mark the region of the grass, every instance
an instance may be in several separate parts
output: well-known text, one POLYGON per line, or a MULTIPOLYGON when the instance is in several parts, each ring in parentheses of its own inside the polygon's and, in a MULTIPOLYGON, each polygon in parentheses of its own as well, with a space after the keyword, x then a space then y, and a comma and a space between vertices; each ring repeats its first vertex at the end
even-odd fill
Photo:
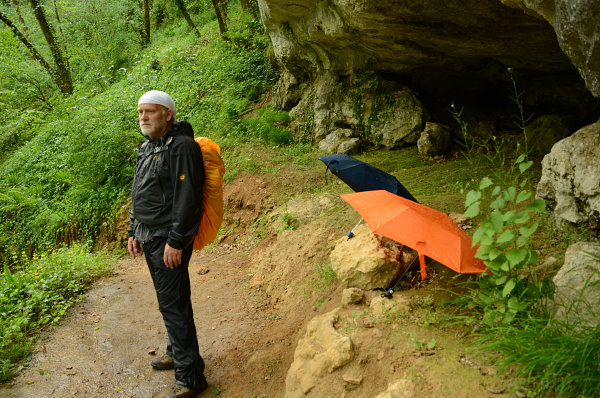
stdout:
POLYGON ((510 370, 519 382, 519 387, 527 392, 527 396, 577 397, 594 397, 600 395, 600 327, 576 325, 558 321, 548 322, 547 318, 531 318, 509 326, 503 326, 490 330, 478 340, 480 350, 490 353, 497 353, 493 363, 501 370, 510 370))

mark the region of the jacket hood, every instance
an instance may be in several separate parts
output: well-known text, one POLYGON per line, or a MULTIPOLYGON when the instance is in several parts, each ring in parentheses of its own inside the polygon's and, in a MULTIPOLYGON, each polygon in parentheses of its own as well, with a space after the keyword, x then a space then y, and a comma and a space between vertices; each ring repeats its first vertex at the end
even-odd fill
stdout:
MULTIPOLYGON (((163 140, 170 137, 178 135, 183 135, 191 137, 193 140, 194 136, 193 126, 187 121, 181 121, 179 122, 175 122, 171 128, 164 136, 157 139, 158 140, 163 139, 163 140)), ((149 136, 146 136, 147 139, 151 141, 155 141, 157 140, 152 140, 149 136)))
POLYGON ((185 121, 182 121, 174 123, 173 127, 167 132, 166 136, 185 135, 190 136, 188 137, 194 138, 194 133, 192 125, 189 122, 185 121))

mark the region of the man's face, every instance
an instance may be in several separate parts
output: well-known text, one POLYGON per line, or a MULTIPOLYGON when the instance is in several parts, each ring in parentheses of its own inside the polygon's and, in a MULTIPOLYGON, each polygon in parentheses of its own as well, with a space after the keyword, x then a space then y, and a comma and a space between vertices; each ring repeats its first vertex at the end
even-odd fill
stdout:
POLYGON ((138 107, 139 124, 143 133, 152 139, 156 139, 162 137, 168 131, 169 123, 172 119, 172 111, 161 105, 157 104, 139 104, 138 107))

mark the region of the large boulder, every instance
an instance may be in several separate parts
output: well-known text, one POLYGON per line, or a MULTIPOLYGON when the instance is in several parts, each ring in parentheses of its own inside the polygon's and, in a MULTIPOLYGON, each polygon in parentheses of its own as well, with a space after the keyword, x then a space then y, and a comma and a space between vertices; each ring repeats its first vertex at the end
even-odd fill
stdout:
POLYGON ((554 207, 554 217, 559 224, 565 221, 575 224, 587 222, 597 226, 600 220, 600 121, 581 129, 569 137, 560 141, 553 146, 551 152, 545 156, 542 162, 542 175, 537 188, 537 196, 546 200, 554 207))
POLYGON ((330 256, 332 268, 343 285, 347 287, 354 287, 366 290, 389 287, 392 281, 399 276, 404 267, 399 257, 401 252, 392 248, 384 247, 379 240, 370 230, 368 226, 361 224, 356 228, 354 237, 350 240, 345 237, 338 240, 335 247, 330 256))
POLYGON ((565 256, 565 263, 555 276, 553 280, 556 287, 555 299, 553 307, 555 311, 555 319, 566 321, 573 325, 597 326, 600 322, 600 243, 584 242, 578 242, 568 247, 565 256))
POLYGON ((560 117, 556 115, 544 115, 537 118, 527 125, 527 137, 529 154, 537 156, 543 156, 549 153, 555 143, 562 139, 567 137, 570 133, 560 117))
MULTIPOLYGON (((326 73, 314 80, 309 93, 305 93, 306 99, 302 99, 289 113, 294 120, 291 126, 292 133, 299 138, 307 138, 306 130, 311 129, 310 136, 317 142, 321 151, 327 153, 348 153, 365 141, 391 148, 415 143, 424 127, 429 115, 413 91, 406 87, 390 82, 380 82, 372 75, 363 76, 365 80, 355 77, 342 82, 334 73, 326 73), (309 119, 313 123, 309 124, 301 121, 309 119)), ((281 107, 288 99, 276 97, 281 107)), ((288 78, 282 78, 282 84, 287 82, 288 78)))
POLYGON ((288 370, 285 385, 285 398, 303 397, 315 387, 323 377, 350 362, 355 358, 354 346, 350 337, 342 335, 336 330, 335 325, 339 321, 338 309, 331 312, 315 317, 308 323, 305 334, 298 342, 294 355, 294 360, 288 370))
POLYGON ((425 157, 430 157, 443 154, 447 151, 451 141, 450 131, 447 125, 436 123, 427 123, 417 142, 417 146, 420 154, 425 157))

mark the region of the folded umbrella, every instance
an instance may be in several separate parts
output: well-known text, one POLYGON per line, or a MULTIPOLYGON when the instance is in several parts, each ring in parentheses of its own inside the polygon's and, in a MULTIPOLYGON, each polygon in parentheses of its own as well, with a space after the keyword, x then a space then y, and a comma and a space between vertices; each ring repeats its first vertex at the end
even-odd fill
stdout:
POLYGON ((376 190, 341 195, 342 199, 349 203, 364 219, 373 233, 389 238, 414 249, 418 252, 421 269, 421 278, 425 280, 426 274, 424 255, 458 272, 465 273, 479 273, 487 270, 482 260, 475 258, 477 247, 472 247, 472 239, 459 227, 452 221, 448 215, 384 190, 376 190))
POLYGON ((354 158, 346 154, 333 155, 320 157, 318 158, 327 165, 327 170, 329 170, 348 185, 356 192, 379 190, 385 190, 415 202, 418 202, 401 183, 394 176, 383 171, 369 164, 354 158))

